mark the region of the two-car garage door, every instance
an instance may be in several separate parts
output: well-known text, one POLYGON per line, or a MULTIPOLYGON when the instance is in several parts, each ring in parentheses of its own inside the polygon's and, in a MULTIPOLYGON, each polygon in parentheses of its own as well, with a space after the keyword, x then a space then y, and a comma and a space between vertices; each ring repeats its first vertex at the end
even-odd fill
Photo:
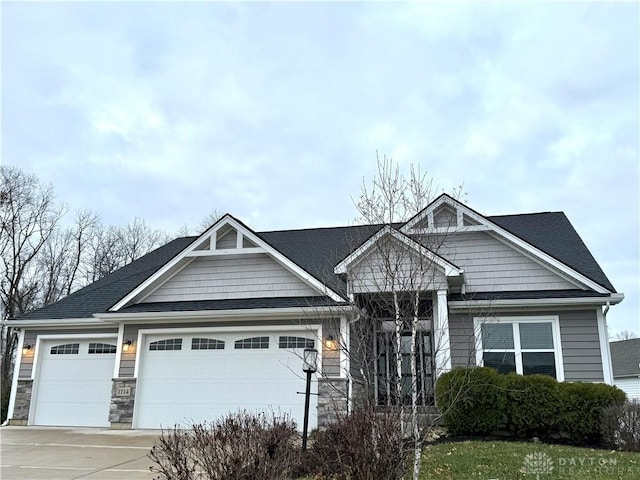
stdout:
MULTIPOLYGON (((308 333, 283 331, 282 332, 220 333, 203 332, 199 333, 145 335, 141 346, 134 419, 134 428, 160 428, 214 420, 228 413, 245 410, 255 412, 270 412, 290 415, 301 428, 303 419, 304 397, 305 378, 302 369, 302 355, 304 348, 315 348, 314 335, 308 333)), ((316 425, 316 397, 312 396, 310 420, 311 429, 316 425)))

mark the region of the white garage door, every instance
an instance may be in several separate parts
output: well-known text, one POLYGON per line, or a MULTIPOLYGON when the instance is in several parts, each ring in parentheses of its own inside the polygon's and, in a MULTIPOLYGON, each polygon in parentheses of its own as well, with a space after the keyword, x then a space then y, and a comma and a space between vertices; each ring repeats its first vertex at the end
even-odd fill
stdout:
MULTIPOLYGON (((244 410, 290 415, 302 430, 305 395, 296 393, 305 391, 306 378, 302 370, 302 355, 304 348, 316 347, 315 335, 305 332, 233 333, 216 334, 208 332, 195 334, 147 335, 143 344, 136 397, 134 425, 138 428, 156 428, 210 421, 230 413, 244 410)), ((317 425, 316 398, 313 394, 311 401, 309 420, 311 429, 317 425)))
POLYGON ((41 342, 38 360, 39 364, 36 382, 33 424, 38 425, 63 426, 109 426, 108 418, 116 348, 116 337, 107 339, 103 338, 89 339, 70 339, 41 342))

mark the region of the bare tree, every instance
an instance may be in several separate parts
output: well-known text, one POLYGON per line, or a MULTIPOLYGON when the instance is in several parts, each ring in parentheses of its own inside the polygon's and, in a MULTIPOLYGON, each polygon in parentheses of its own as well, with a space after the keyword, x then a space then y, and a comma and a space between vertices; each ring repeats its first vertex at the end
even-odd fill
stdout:
MULTIPOLYGON (((34 175, 28 175, 16 168, 8 166, 0 166, 1 185, 0 200, 1 229, 0 234, 0 256, 2 263, 2 277, 0 281, 0 303, 2 310, 2 320, 13 317, 39 305, 41 281, 37 266, 37 257, 56 230, 61 217, 65 212, 65 207, 56 205, 54 200, 53 189, 50 185, 42 185, 34 175)), ((1 364, 0 371, 2 383, 2 418, 5 419, 11 385, 12 369, 17 338, 13 330, 2 324, 1 331, 1 364)))
MULTIPOLYGON (((347 276, 348 290, 353 306, 360 312, 359 321, 352 324, 350 344, 345 347, 352 363, 358 366, 360 373, 358 380, 362 383, 369 401, 386 404, 387 411, 396 411, 402 436, 413 438, 413 479, 419 478, 421 454, 428 415, 420 415, 421 408, 429 405, 433 391, 433 371, 436 376, 443 370, 448 354, 445 339, 435 324, 437 319, 433 307, 431 292, 446 289, 446 278, 437 264, 442 261, 437 254, 447 241, 446 231, 413 238, 400 231, 399 227, 420 212, 434 199, 437 189, 430 178, 417 167, 411 165, 407 176, 402 174, 398 165, 389 158, 377 156, 377 175, 369 186, 363 182, 360 196, 354 201, 359 215, 356 222, 368 225, 376 225, 379 230, 372 238, 367 253, 348 266, 347 276), (381 364, 386 370, 384 376, 380 375, 381 364)), ((463 192, 460 186, 452 195, 459 198, 463 192)))
MULTIPOLYGON (((125 226, 102 226, 98 214, 88 211, 78 211, 72 224, 66 228, 61 225, 61 219, 67 210, 65 206, 56 203, 52 185, 43 185, 35 175, 26 174, 16 167, 1 166, 0 214, 2 223, 0 234, 0 259, 2 263, 0 290, 1 320, 5 320, 51 303, 137 259, 169 240, 164 232, 150 228, 143 219, 137 218, 125 226)), ((6 417, 12 377, 17 335, 2 322, 1 331, 1 341, 2 421, 6 417)))
POLYGON ((638 338, 638 336, 635 332, 628 330, 623 330, 619 331, 611 337, 611 341, 615 341, 628 340, 638 338))
POLYGON ((73 225, 64 229, 59 228, 55 230, 44 245, 40 255, 38 255, 38 272, 43 281, 41 296, 41 304, 46 305, 52 303, 85 285, 81 272, 87 269, 89 244, 99 225, 99 218, 96 213, 85 210, 77 211, 73 225))
POLYGON ((201 219, 197 226, 190 226, 186 223, 183 224, 176 233, 177 236, 185 237, 188 236, 197 235, 208 229, 210 227, 221 217, 220 213, 215 209, 213 209, 201 219))
POLYGON ((90 239, 87 239, 85 259, 82 270, 85 284, 95 281, 148 253, 169 241, 168 235, 160 230, 150 228, 142 218, 136 218, 126 226, 104 226, 99 223, 91 229, 92 234, 90 239))

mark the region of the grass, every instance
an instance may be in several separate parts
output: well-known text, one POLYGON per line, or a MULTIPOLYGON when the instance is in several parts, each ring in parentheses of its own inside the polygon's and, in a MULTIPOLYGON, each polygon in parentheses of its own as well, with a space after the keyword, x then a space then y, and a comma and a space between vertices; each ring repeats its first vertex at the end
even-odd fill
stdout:
POLYGON ((622 452, 537 443, 486 441, 470 440, 461 442, 443 443, 428 446, 425 450, 422 463, 421 478, 427 480, 507 480, 521 479, 542 480, 636 480, 640 478, 640 453, 622 452))

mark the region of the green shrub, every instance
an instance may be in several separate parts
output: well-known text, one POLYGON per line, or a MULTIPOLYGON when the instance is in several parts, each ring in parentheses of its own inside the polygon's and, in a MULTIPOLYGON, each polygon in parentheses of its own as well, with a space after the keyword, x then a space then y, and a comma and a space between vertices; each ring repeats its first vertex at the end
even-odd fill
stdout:
POLYGON ((474 367, 470 368, 457 368, 440 376, 436 385, 436 403, 444 418, 444 424, 452 434, 488 434, 498 429, 505 419, 506 405, 506 395, 504 385, 504 379, 495 369, 484 367, 474 367))
POLYGON ((600 443, 602 439, 602 415, 605 408, 623 404, 626 398, 625 393, 616 387, 600 383, 591 383, 575 382, 560 384, 560 397, 562 405, 562 410, 560 416, 560 429, 563 435, 567 436, 573 443, 586 444, 600 443))
MULTIPOLYGON (((558 383, 554 378, 538 375, 523 376, 514 374, 501 375, 491 368, 458 368, 441 376, 436 385, 436 403, 443 416, 443 422, 452 434, 491 434, 504 427, 512 436, 521 437, 537 436, 550 440, 562 438, 576 444, 589 445, 601 443, 606 432, 603 428, 603 412, 606 408, 620 406, 625 402, 625 394, 617 388, 606 384, 577 382, 571 383, 558 383)), ((636 415, 635 410, 627 413, 627 420, 622 420, 622 426, 632 425, 636 415)), ((609 437, 611 429, 609 421, 609 437)))
POLYGON ((562 407, 560 392, 560 385, 554 378, 543 375, 537 375, 523 376, 513 373, 504 377, 507 400, 506 404, 507 428, 512 435, 520 437, 549 437, 556 434, 559 430, 560 424, 559 420, 562 407))

